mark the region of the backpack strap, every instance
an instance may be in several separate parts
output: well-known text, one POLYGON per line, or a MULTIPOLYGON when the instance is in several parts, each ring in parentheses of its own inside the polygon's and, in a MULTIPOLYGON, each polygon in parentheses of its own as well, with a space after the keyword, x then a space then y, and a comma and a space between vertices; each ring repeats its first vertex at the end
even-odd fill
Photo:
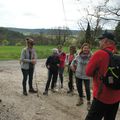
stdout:
POLYGON ((109 50, 105 49, 101 49, 104 51, 108 53, 109 55, 109 66, 111 63, 111 59, 113 55, 113 53, 109 50))
POLYGON ((104 51, 108 53, 108 54, 112 54, 112 52, 111 51, 106 49, 101 49, 104 51))

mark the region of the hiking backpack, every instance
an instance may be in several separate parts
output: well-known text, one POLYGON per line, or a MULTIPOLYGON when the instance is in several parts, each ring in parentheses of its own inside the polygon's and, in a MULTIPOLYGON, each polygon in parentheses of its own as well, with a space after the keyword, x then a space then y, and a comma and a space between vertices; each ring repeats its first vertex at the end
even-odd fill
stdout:
POLYGON ((108 50, 104 49, 101 50, 103 50, 109 54, 109 62, 106 74, 105 76, 101 76, 101 78, 100 79, 104 82, 102 83, 106 85, 106 87, 108 87, 115 90, 120 90, 120 56, 115 54, 114 54, 108 50))

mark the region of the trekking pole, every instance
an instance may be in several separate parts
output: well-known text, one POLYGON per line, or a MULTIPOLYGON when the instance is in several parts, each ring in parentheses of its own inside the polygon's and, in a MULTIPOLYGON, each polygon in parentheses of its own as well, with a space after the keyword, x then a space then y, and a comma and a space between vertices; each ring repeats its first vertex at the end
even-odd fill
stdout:
POLYGON ((39 92, 37 80, 36 69, 35 71, 35 76, 34 74, 36 88, 37 92, 37 97, 39 97, 39 92))

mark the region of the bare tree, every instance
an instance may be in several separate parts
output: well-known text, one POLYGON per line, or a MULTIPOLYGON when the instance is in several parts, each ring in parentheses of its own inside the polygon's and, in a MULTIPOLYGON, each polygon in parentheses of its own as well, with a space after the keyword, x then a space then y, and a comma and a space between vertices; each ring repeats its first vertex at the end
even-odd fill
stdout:
POLYGON ((81 30, 85 32, 86 28, 84 27, 87 27, 88 22, 89 23, 91 27, 91 39, 94 44, 94 42, 95 38, 99 35, 100 31, 103 27, 106 21, 104 19, 104 22, 101 18, 102 10, 103 10, 101 6, 96 6, 98 7, 94 7, 94 13, 92 14, 88 11, 90 11, 89 8, 89 7, 84 9, 86 12, 86 16, 81 18, 81 21, 80 19, 78 23, 80 24, 78 24, 81 29, 81 30))
POLYGON ((73 34, 72 33, 68 27, 57 27, 59 28, 55 29, 54 35, 56 36, 57 44, 59 44, 64 45, 64 44, 69 36, 73 34))
MULTIPOLYGON (((101 14, 100 18, 104 20, 111 21, 120 21, 120 4, 114 5, 114 8, 113 5, 108 4, 112 1, 110 0, 105 0, 103 5, 99 6, 96 7, 101 7, 102 14, 101 14)), ((99 17, 97 16, 96 15, 92 13, 88 14, 95 17, 99 17)), ((115 0, 114 3, 116 2, 115 0)))

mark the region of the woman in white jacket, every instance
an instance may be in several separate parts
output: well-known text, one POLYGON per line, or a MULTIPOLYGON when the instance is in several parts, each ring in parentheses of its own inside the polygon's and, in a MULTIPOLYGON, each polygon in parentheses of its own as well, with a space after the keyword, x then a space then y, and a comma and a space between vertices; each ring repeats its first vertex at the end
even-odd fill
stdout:
POLYGON ((86 65, 88 62, 91 56, 90 47, 91 46, 87 43, 84 43, 81 48, 81 51, 80 52, 75 58, 72 62, 71 65, 72 70, 75 71, 76 83, 77 90, 79 95, 79 99, 77 104, 75 105, 78 106, 79 106, 83 104, 83 83, 81 82, 84 82, 85 88, 87 99, 87 109, 91 108, 90 107, 90 101, 91 97, 90 88, 90 78, 86 76, 85 69, 86 65))

